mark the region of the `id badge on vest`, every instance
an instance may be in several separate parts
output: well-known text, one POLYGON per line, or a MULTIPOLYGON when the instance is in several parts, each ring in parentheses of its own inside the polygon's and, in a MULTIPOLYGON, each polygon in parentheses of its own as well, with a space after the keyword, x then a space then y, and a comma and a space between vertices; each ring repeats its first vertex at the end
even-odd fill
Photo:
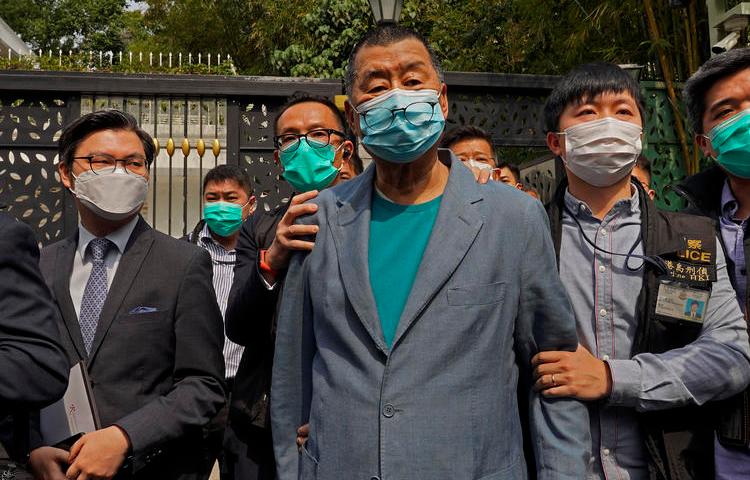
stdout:
POLYGON ((714 239, 698 239, 684 238, 684 246, 680 251, 664 257, 667 274, 658 280, 658 289, 655 310, 655 314, 667 320, 679 323, 686 322, 693 325, 702 325, 706 314, 710 297, 712 284, 716 279, 715 252, 716 245, 714 239))
POLYGON ((655 312, 657 315, 678 321, 685 321, 698 324, 702 324, 706 313, 710 295, 710 290, 702 289, 693 287, 680 282, 668 280, 660 280, 659 285, 655 312))

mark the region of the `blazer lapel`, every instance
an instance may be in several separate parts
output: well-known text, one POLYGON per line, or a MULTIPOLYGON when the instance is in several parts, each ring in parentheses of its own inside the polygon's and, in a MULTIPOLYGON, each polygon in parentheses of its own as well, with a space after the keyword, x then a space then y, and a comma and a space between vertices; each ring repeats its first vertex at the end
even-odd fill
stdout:
POLYGON ((388 349, 385 343, 369 278, 368 258, 371 211, 371 202, 373 191, 374 164, 359 176, 351 181, 348 198, 339 198, 339 207, 335 218, 329 219, 336 248, 343 286, 348 298, 364 327, 376 345, 383 353, 387 353, 388 349))
POLYGON ((57 253, 55 261, 54 284, 54 295, 61 313, 62 319, 77 353, 80 359, 86 359, 87 355, 83 341, 78 317, 70 295, 70 277, 73 266, 74 257, 77 253, 77 249, 78 233, 67 239, 60 247, 57 253))
POLYGON ((89 356, 89 365, 93 362, 99 348, 134 281, 153 243, 153 231, 141 216, 133 231, 121 257, 113 280, 103 307, 89 356))
POLYGON ((417 320, 424 309, 448 280, 459 265, 473 243, 483 224, 483 220, 475 204, 482 201, 482 195, 473 176, 467 169, 458 167, 458 160, 451 160, 451 171, 438 214, 407 302, 400 318, 393 342, 393 349, 413 323, 417 320))

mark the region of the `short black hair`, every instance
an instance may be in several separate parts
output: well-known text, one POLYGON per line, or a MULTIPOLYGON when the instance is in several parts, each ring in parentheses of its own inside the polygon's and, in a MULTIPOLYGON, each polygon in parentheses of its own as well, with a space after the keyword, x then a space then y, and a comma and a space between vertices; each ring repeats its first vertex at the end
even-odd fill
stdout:
POLYGON ((648 173, 650 177, 652 174, 651 167, 651 163, 649 159, 642 154, 638 157, 636 164, 636 168, 637 167, 648 173))
POLYGON ((632 96, 638 107, 644 125, 645 119, 643 103, 639 85, 633 76, 615 64, 603 62, 594 62, 581 65, 573 69, 559 81, 549 96, 544 107, 544 116, 545 128, 547 132, 555 132, 559 130, 559 119, 566 107, 571 104, 577 104, 588 101, 604 93, 618 93, 627 92, 632 96))
POLYGON ((286 103, 280 108, 279 112, 274 121, 274 134, 278 136, 278 123, 279 119, 286 110, 298 104, 311 102, 321 104, 328 108, 332 112, 333 112, 339 124, 341 132, 348 134, 347 123, 343 114, 335 104, 335 103, 328 98, 321 96, 313 95, 303 92, 295 92, 288 98, 286 103))
POLYGON ((750 48, 739 48, 714 56, 704 63, 686 82, 683 91, 683 95, 691 128, 695 134, 704 134, 702 120, 706 109, 705 96, 708 91, 718 81, 750 67, 750 48))
POLYGON ((461 141, 472 139, 481 139, 486 141, 494 151, 494 146, 492 136, 487 132, 481 128, 470 125, 465 125, 463 126, 455 127, 445 134, 441 143, 442 148, 448 148, 461 141))
POLYGON ((415 39, 422 43, 429 54, 432 65, 436 72, 441 82, 445 80, 440 61, 436 54, 424 36, 412 29, 397 24, 385 23, 377 26, 366 32, 357 42, 353 48, 348 59, 345 77, 345 90, 347 95, 351 96, 353 84, 356 79, 357 73, 355 68, 356 58, 361 49, 368 46, 387 46, 408 39, 415 39))
POLYGON ((519 166, 515 164, 508 162, 504 160, 499 162, 498 163, 497 168, 501 169, 504 168, 508 168, 514 176, 517 183, 522 183, 521 175, 519 166))
POLYGON ((147 164, 149 168, 154 158, 156 151, 152 137, 144 130, 140 128, 135 118, 128 113, 115 109, 107 109, 86 114, 76 119, 64 129, 58 141, 59 160, 70 169, 74 161, 75 152, 81 142, 90 135, 105 130, 122 130, 131 131, 137 135, 142 142, 147 164))
POLYGON ((243 169, 236 165, 223 164, 215 167, 208 171, 205 176, 203 182, 203 190, 205 191, 207 185, 212 182, 221 183, 227 181, 236 181, 249 197, 253 195, 253 189, 251 180, 249 174, 243 169))

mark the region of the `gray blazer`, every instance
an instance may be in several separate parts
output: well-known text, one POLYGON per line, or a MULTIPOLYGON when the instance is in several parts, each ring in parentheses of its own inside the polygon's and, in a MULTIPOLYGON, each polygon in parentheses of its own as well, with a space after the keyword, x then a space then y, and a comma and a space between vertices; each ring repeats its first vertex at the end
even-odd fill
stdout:
MULTIPOLYGON (((577 343, 575 321, 558 274, 546 216, 542 204, 520 191, 495 182, 481 186, 450 152, 440 151, 441 160, 452 168, 436 222, 390 350, 385 345, 369 280, 368 246, 374 166, 353 180, 325 191, 316 200, 319 212, 303 221, 320 225, 314 250, 309 255, 297 254, 290 263, 279 316, 271 398, 273 435, 280 479, 485 480, 525 479, 527 475, 517 394, 518 377, 531 384, 530 358, 540 350, 575 350, 577 343), (295 443, 295 429, 309 420, 310 434, 305 450, 299 455, 295 443)), ((582 403, 571 399, 549 400, 529 391, 529 422, 539 479, 584 479, 590 451, 587 410, 582 403)))
POLYGON ((70 294, 70 276, 78 240, 77 233, 42 250, 40 267, 61 314, 58 326, 71 364, 86 359, 97 408, 103 427, 115 424, 126 430, 132 445, 131 477, 120 471, 119 478, 172 480, 208 477, 213 461, 204 455, 203 428, 225 404, 223 345, 223 325, 212 282, 211 258, 205 250, 157 232, 140 218, 126 246, 104 304, 90 354, 86 354, 79 323, 70 294))

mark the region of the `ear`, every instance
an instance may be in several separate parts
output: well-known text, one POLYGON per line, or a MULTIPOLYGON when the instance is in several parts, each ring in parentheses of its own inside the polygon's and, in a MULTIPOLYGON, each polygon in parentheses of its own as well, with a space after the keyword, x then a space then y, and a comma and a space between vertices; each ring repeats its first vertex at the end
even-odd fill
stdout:
POLYGON ((449 106, 447 94, 447 85, 444 83, 442 83, 442 89, 441 87, 439 102, 443 113, 443 117, 447 120, 449 112, 449 106))
POLYGON ((361 137, 361 131, 357 117, 358 117, 350 99, 347 99, 345 103, 345 113, 350 130, 358 137, 361 137))
POLYGON ((246 207, 247 211, 247 215, 243 215, 243 220, 254 213, 256 209, 257 204, 256 197, 254 194, 249 200, 249 201, 246 207))
POLYGON ((345 140, 342 144, 342 155, 344 159, 350 159, 352 156, 355 148, 353 142, 350 140, 345 140))
POLYGON ((564 140, 558 133, 554 132, 548 132, 546 138, 547 145, 550 151, 557 156, 562 158, 564 151, 564 140))
POLYGON ((706 157, 710 157, 714 158, 716 157, 716 153, 713 149, 712 145, 709 138, 703 134, 696 134, 694 138, 696 143, 706 157))
POLYGON ((64 186, 68 189, 74 189, 74 179, 72 173, 68 167, 64 162, 60 162, 57 167, 59 172, 60 178, 64 186))

